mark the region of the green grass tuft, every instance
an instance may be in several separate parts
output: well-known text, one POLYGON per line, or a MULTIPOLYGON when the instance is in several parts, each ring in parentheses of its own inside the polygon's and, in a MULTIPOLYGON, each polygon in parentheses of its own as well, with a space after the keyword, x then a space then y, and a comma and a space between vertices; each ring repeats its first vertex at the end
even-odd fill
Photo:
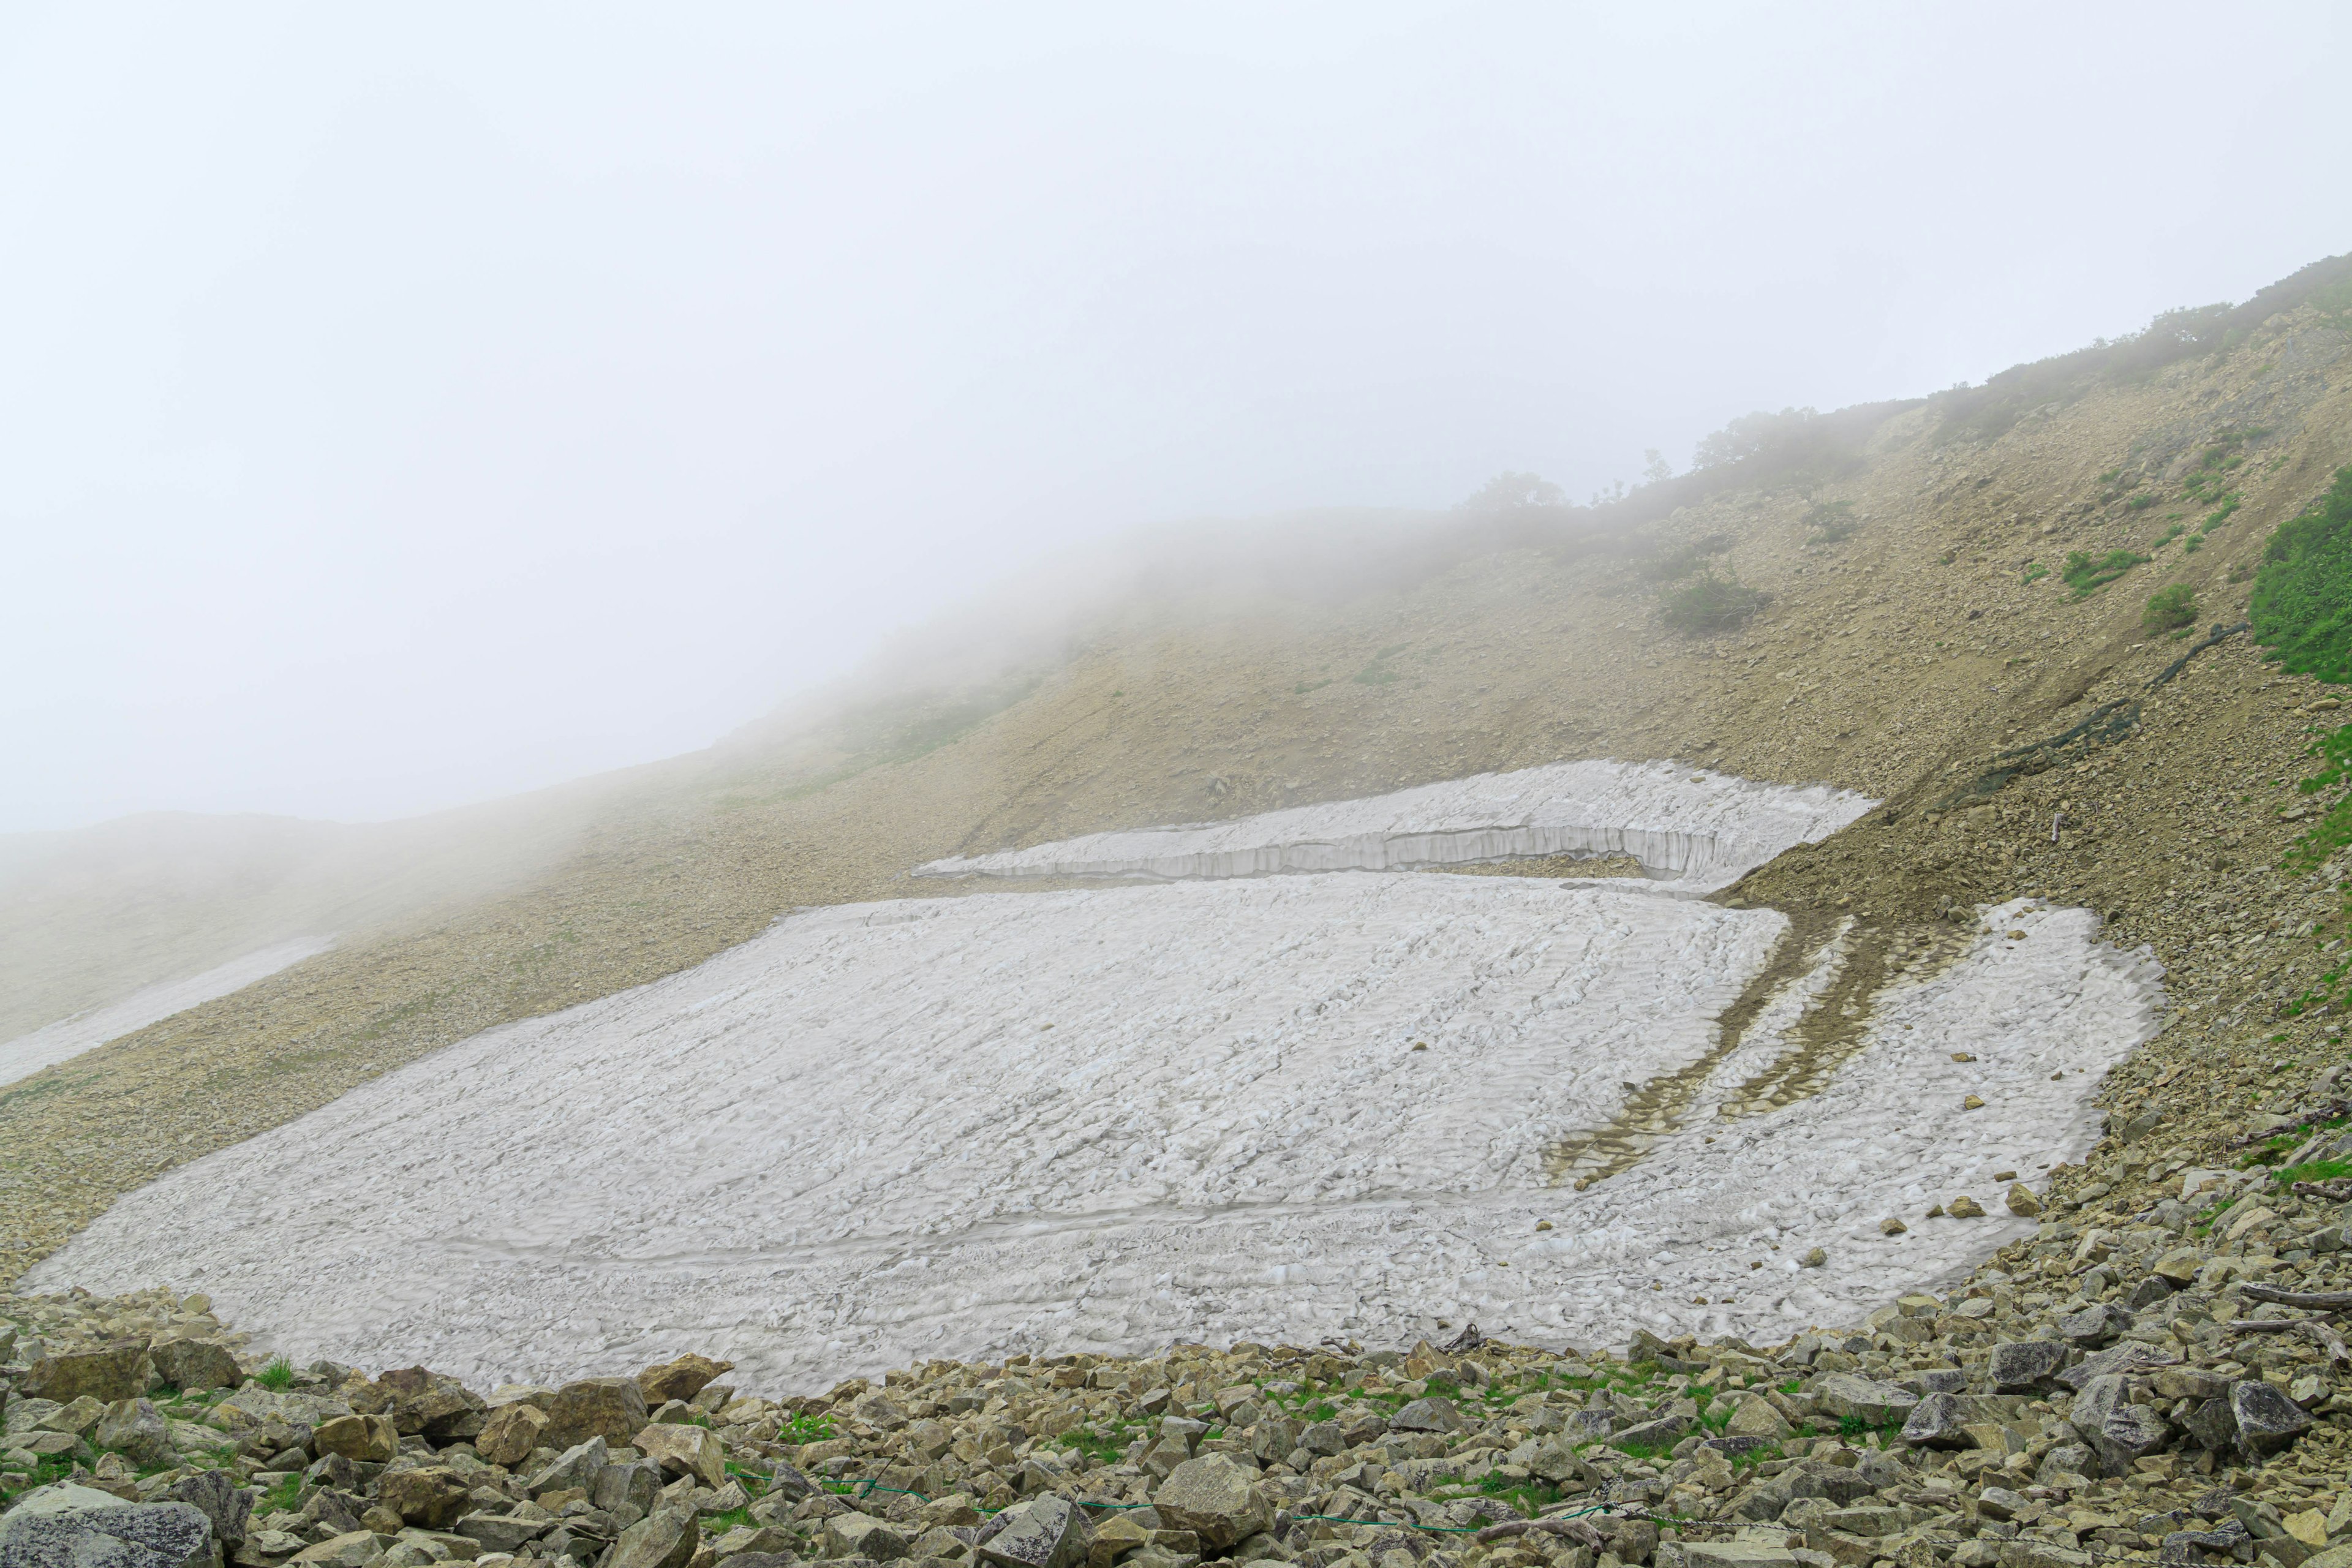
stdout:
POLYGON ((282 1392, 291 1387, 294 1377, 294 1371, 289 1359, 282 1354, 274 1357, 254 1376, 253 1381, 266 1389, 282 1392))
POLYGON ((2076 600, 2086 597, 2098 589, 2121 577, 2134 566, 2147 562, 2148 557, 2119 547, 2095 558, 2084 551, 2070 552, 2061 574, 2063 580, 2073 590, 2076 600))

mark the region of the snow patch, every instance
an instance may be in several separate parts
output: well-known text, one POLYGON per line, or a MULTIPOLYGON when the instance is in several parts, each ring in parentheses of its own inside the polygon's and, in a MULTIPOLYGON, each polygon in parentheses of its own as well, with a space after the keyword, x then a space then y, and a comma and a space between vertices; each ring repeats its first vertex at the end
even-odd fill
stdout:
MULTIPOLYGON (((1625 882, 1313 873, 1295 877, 928 900, 814 910, 667 980, 467 1040, 132 1193, 27 1277, 26 1289, 200 1288, 239 1323, 286 1328, 276 1349, 376 1366, 425 1363, 477 1383, 609 1372, 691 1348, 735 1360, 744 1386, 782 1393, 927 1358, 1045 1350, 1146 1352, 1176 1339, 1405 1342, 1447 1321, 1527 1341, 1588 1343, 1634 1326, 1776 1337, 1800 1321, 1832 1322, 1964 1268, 2026 1227, 2001 1215, 1990 1172, 2075 1156, 2096 1134, 2086 1100, 2097 1075, 2156 1026, 2156 966, 2100 945, 2088 913, 2011 906, 1956 964, 1883 999, 1868 1044, 1821 1096, 1737 1122, 1695 1114, 1635 1168, 1581 1193, 1546 1184, 1546 1149, 1611 1117, 1633 1082, 1687 1066, 1714 1044, 1714 1019, 1768 961, 1785 917, 1654 896, 1625 882), (1922 1221, 1926 1203, 1972 1190, 1995 1218, 1922 1221), (1832 1266, 1801 1272, 1792 1260, 1818 1243, 1832 1266), (1912 1233, 1883 1238, 1877 1221, 1900 1211, 1912 1233)), ((1787 1028, 1819 973, 1790 988, 1763 1027, 1787 1028)))
POLYGON ((1019 850, 931 862, 916 869, 917 876, 1230 878, 1286 872, 1400 869, 1531 857, 1628 855, 1680 892, 1713 892, 1800 842, 1819 842, 1861 816, 1877 803, 1864 795, 1826 786, 1785 787, 1663 763, 1582 761, 1438 783, 1374 797, 1284 809, 1231 822, 1102 833, 1019 850))
POLYGON ((0 1045, 0 1086, 15 1081, 187 1009, 231 993, 327 950, 333 944, 331 935, 298 938, 249 952, 194 976, 146 987, 118 1002, 66 1018, 0 1045))

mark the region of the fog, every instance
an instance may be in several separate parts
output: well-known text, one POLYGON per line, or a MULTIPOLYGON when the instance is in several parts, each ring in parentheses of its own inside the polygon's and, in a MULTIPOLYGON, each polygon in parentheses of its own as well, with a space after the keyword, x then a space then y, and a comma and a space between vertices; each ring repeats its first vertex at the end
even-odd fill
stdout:
POLYGON ((0 27, 0 531, 9 595, 0 624, 0 831, 68 826, 156 807, 378 820, 706 746, 943 610, 1135 531, 1316 508, 1443 509, 1501 469, 1541 472, 1580 499, 1751 409, 1918 395, 2140 325, 2160 309, 2245 296, 2352 238, 2336 79, 2352 24, 2325 6, 1589 7, 1359 4, 1313 6, 1055 7, 10 6, 0 27))

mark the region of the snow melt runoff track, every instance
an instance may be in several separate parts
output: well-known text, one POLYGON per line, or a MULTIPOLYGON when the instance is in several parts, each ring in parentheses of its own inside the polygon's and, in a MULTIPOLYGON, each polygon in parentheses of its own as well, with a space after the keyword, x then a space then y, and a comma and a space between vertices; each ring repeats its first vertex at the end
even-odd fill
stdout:
MULTIPOLYGON (((1642 882, 1337 872, 898 901, 804 910, 691 972, 462 1043, 130 1194, 27 1281, 113 1290, 161 1280, 205 1290, 239 1322, 283 1326, 282 1348, 376 1365, 422 1362, 469 1379, 556 1378, 693 1347, 738 1361, 746 1385, 780 1393, 919 1359, 1040 1349, 1139 1351, 1181 1338, 1394 1342, 1474 1318, 1491 1334, 1582 1343, 1635 1322, 1773 1337, 1801 1322, 1832 1322, 1967 1265, 2020 1228, 2007 1218, 1917 1222, 1925 1204, 2079 1151, 2094 1135, 2086 1097, 2100 1072, 2153 1030, 2159 996, 2153 963, 2101 946, 2084 911, 2005 907, 1957 962, 1879 995, 1868 1040, 1819 1095, 1726 1122, 1712 1109, 1795 1020, 1814 976, 1798 975, 1645 1161, 1581 1194, 1548 1180, 1547 1151, 1610 1118, 1633 1084, 1696 1061, 1714 1044, 1714 1018, 1764 967, 1787 922, 1771 910, 1727 910, 1642 882), (1909 1236, 1880 1237, 1880 1218, 1915 1215, 1909 1236), (1819 1244, 1833 1267, 1796 1267, 1819 1244)), ((1858 813, 1868 802, 1703 778, 1722 797, 1767 805, 1707 830, 1764 859, 1790 821, 1858 813)), ((1106 856, 1067 845, 1026 853, 1043 861, 1106 856)), ((1363 813, 1411 831, 1390 796, 1363 813)), ((1265 817, 1230 830, 1279 846, 1265 817)))

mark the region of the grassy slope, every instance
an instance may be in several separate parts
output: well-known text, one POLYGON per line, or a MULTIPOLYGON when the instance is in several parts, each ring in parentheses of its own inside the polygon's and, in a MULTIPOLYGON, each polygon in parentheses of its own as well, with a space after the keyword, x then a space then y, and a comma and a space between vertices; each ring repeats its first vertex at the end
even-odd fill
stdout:
MULTIPOLYGON (((0 1278, 10 1275, 153 1172, 312 1109, 358 1081, 470 1033, 674 973, 756 932, 794 905, 937 892, 903 877, 919 860, 1122 825, 1217 817, 1568 756, 1683 757, 1759 778, 1848 784, 1895 804, 1819 853, 1786 858, 1740 891, 1792 905, 1869 908, 1891 922, 2042 884, 2142 923, 2163 952, 2191 822, 2221 784, 2286 776, 2302 742, 2283 705, 2293 691, 2239 644, 2216 650, 2151 710, 2148 731, 2093 769, 2021 782, 1990 813, 1930 820, 1922 812, 2006 745, 2063 728, 2095 702, 2137 686, 2179 650, 2144 638, 2139 608, 2160 584, 2189 582, 2212 619, 2242 614, 2246 589, 2225 580, 2352 455, 2352 392, 2343 335, 2307 323, 2028 416, 1986 441, 1939 439, 1936 410, 1910 405, 1878 426, 1863 466, 1833 481, 1719 493, 1645 525, 1664 543, 1728 539, 1717 564, 1776 598, 1743 632, 1695 642, 1659 628, 1657 587, 1631 559, 1514 547, 1420 561, 1404 584, 1345 596, 1136 613, 1000 711, 873 742, 721 752, 645 771, 597 806, 552 868, 502 893, 438 905, 254 987, 152 1027, 0 1096, 0 1278), (2230 477, 2241 503, 2197 553, 2153 542, 2189 504, 2182 487, 2218 431, 2267 426, 2230 477), (2055 572, 2069 549, 2156 557, 2089 598, 2074 598, 2055 572), (2072 790, 2105 837, 2048 849, 2037 826, 2072 790), (1843 542, 1809 545, 1819 505, 1843 500, 1860 526, 1843 542), (2145 475, 2131 492, 2101 477, 2120 466, 2145 475)), ((2266 871, 2287 834, 2256 804, 2199 873, 2238 920, 2268 921, 2281 895, 2266 871)))

